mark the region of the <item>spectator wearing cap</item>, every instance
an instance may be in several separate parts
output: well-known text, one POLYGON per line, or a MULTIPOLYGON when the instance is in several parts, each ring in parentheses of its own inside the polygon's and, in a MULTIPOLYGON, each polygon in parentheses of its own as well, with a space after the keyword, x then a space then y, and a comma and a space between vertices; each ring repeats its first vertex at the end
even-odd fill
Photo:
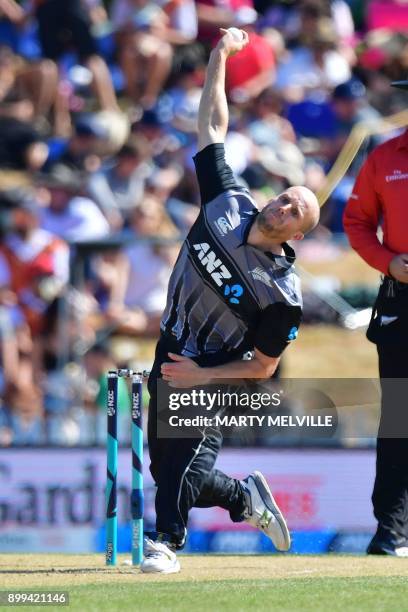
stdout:
POLYGON ((331 96, 331 103, 336 119, 336 129, 338 137, 347 137, 355 124, 364 121, 369 122, 380 118, 380 114, 367 101, 366 89, 361 81, 354 77, 336 86, 331 96))
POLYGON ((50 146, 50 154, 47 164, 47 168, 51 167, 55 164, 62 164, 76 170, 88 172, 92 172, 98 169, 101 163, 101 160, 98 154, 100 148, 100 143, 104 141, 108 136, 107 131, 96 114, 88 113, 84 113, 76 118, 73 132, 70 138, 66 140, 55 140, 50 146))
POLYGON ((40 219, 41 228, 69 242, 97 239, 107 236, 109 232, 109 225, 103 214, 93 200, 80 194, 84 179, 82 175, 68 167, 63 165, 55 165, 50 172, 41 177, 41 183, 49 193, 49 201, 48 206, 42 208, 40 219))
POLYGON ((169 138, 168 129, 168 124, 157 106, 155 109, 145 110, 140 119, 134 122, 131 127, 131 133, 143 139, 147 149, 149 158, 155 158, 161 154, 166 149, 169 138))
MULTIPOLYGON (((165 169, 171 166, 175 166, 179 167, 184 164, 184 157, 185 149, 181 145, 181 141, 184 136, 180 130, 183 123, 190 131, 192 122, 190 112, 187 117, 183 117, 182 114, 178 114, 178 130, 173 128, 174 122, 171 126, 164 117, 164 114, 158 105, 157 109, 146 110, 143 114, 140 120, 132 125, 132 132, 137 138, 141 138, 146 149, 146 161, 152 171, 149 175, 148 180, 152 176, 157 175, 156 171, 159 167, 165 169)), ((190 136, 186 133, 187 140, 190 136)))
MULTIPOLYGON (((373 123, 381 118, 380 114, 368 102, 366 89, 361 81, 354 77, 335 87, 331 97, 331 105, 334 115, 334 136, 331 140, 331 160, 334 161, 343 147, 353 128, 356 124, 373 123)), ((327 222, 330 229, 334 232, 339 233, 343 232, 342 217, 347 201, 351 193, 355 177, 364 162, 368 152, 381 142, 381 137, 373 135, 366 140, 365 146, 358 151, 351 164, 331 195, 327 208, 327 222)))
POLYGON ((288 105, 287 115, 297 134, 308 138, 319 139, 325 143, 320 145, 329 163, 335 160, 355 124, 364 121, 372 121, 380 117, 379 113, 370 105, 367 100, 365 87, 361 81, 353 77, 335 87, 329 99, 318 99, 308 98, 298 103, 288 105))

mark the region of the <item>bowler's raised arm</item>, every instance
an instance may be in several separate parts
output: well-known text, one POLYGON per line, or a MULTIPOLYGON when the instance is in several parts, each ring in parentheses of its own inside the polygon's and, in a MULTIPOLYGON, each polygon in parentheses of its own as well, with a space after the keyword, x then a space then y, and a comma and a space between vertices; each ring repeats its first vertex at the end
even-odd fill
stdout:
POLYGON ((246 31, 233 29, 243 35, 241 41, 229 30, 221 29, 223 36, 211 53, 207 69, 206 78, 200 103, 198 121, 198 150, 200 151, 210 144, 215 143, 223 143, 227 132, 229 116, 228 108, 225 90, 225 75, 226 61, 229 55, 233 54, 243 49, 248 44, 248 36, 246 31))

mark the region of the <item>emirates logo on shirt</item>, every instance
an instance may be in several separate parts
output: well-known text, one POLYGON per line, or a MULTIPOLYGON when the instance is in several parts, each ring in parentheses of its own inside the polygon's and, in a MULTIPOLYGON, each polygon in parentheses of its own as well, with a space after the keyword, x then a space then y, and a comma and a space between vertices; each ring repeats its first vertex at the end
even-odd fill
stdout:
POLYGON ((385 178, 386 182, 391 182, 400 180, 404 180, 408 179, 408 173, 404 172, 400 171, 402 170, 395 169, 392 175, 386 175, 385 178))

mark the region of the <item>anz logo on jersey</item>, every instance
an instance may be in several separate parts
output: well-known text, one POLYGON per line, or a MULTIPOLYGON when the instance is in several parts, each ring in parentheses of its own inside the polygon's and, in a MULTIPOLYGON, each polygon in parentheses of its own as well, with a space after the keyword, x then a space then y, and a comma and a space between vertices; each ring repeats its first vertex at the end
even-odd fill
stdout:
POLYGON ((239 299, 242 295, 244 290, 242 286, 238 284, 230 285, 223 282, 232 278, 231 273, 211 249, 209 243, 199 243, 193 245, 194 249, 198 252, 198 257, 202 266, 203 266, 217 285, 219 287, 224 287, 224 296, 228 297, 228 301, 232 304, 239 304, 239 299))

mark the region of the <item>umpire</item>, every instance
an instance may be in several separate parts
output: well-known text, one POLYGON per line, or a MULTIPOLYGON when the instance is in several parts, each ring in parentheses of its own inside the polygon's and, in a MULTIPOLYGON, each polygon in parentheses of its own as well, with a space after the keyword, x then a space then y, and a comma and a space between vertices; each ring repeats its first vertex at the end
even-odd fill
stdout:
MULTIPOLYGON (((365 261, 384 275, 367 333, 368 339, 377 345, 382 394, 381 415, 377 446, 376 476, 372 498, 374 514, 378 522, 378 528, 367 549, 368 554, 408 556, 408 394, 405 389, 408 385, 408 277, 408 129, 403 134, 380 145, 369 155, 358 176, 344 213, 344 226, 352 246, 365 261), (383 238, 381 243, 377 236, 378 225, 382 225, 383 238)), ((408 80, 391 83, 395 87, 408 90, 408 80)))
POLYGON ((201 195, 200 213, 181 249, 170 280, 166 307, 161 324, 161 333, 149 382, 150 401, 148 439, 152 474, 156 484, 156 532, 146 540, 144 560, 141 567, 143 572, 175 573, 181 569, 175 551, 183 547, 187 531, 188 513, 193 506, 204 507, 218 506, 228 511, 233 522, 244 520, 267 535, 279 550, 289 550, 290 538, 285 522, 261 473, 255 472, 242 481, 230 477, 213 467, 222 443, 221 432, 215 428, 207 428, 195 439, 160 439, 157 434, 157 379, 161 377, 172 386, 179 387, 207 384, 218 379, 245 378, 268 378, 274 373, 283 350, 296 336, 301 316, 301 297, 298 278, 293 267, 295 255, 287 240, 300 239, 318 223, 319 207, 315 195, 305 187, 291 187, 273 199, 260 212, 248 191, 239 186, 225 161, 224 142, 228 125, 228 109, 225 91, 225 67, 228 56, 243 49, 248 41, 248 35, 242 30, 237 34, 226 30, 211 54, 199 110, 199 152, 194 158, 201 195), (255 354, 252 360, 244 361, 242 356, 250 350, 255 354))

